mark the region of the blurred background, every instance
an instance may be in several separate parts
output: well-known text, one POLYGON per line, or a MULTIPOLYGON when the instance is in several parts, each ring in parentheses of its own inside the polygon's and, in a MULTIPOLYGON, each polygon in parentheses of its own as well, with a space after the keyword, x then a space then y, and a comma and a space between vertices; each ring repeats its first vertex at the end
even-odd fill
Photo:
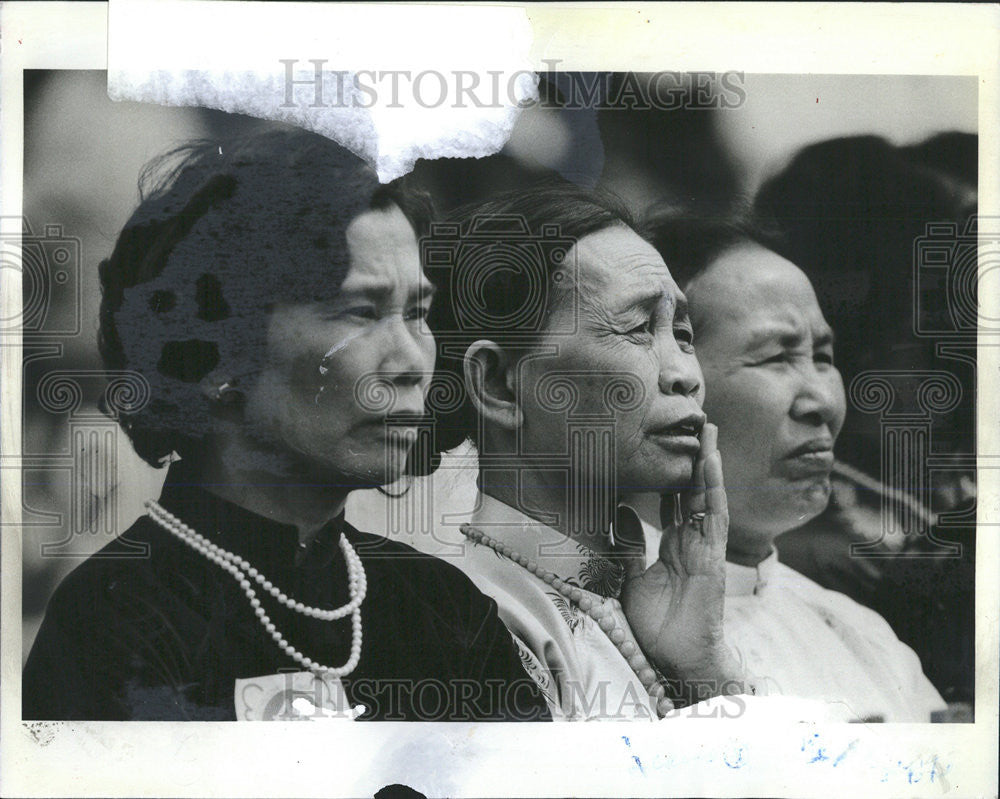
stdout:
MULTIPOLYGON (((654 203, 724 214, 753 202, 785 232, 789 257, 809 274, 838 338, 837 360, 846 384, 869 370, 948 371, 961 387, 957 403, 928 415, 929 460, 921 479, 887 503, 880 482, 883 448, 881 419, 852 405, 838 447, 837 499, 826 514, 780 542, 783 560, 824 585, 843 591, 880 612, 921 657, 925 670, 948 700, 972 701, 975 510, 975 228, 978 157, 977 81, 972 77, 668 74, 672 101, 667 109, 650 94, 656 75, 559 73, 541 76, 542 103, 523 112, 505 150, 490 158, 419 161, 411 178, 431 193, 441 213, 507 188, 522 187, 552 175, 615 191, 639 212, 654 203), (929 222, 955 262, 921 272, 919 258, 929 222), (921 534, 887 539, 881 535, 885 508, 922 523, 921 534), (954 311, 956 280, 968 304, 971 265, 972 316, 954 311), (598 86, 597 100, 582 108, 573 98, 598 86), (874 557, 851 557, 850 544, 863 544, 874 557), (961 543, 961 556, 943 546, 961 543)), ((137 203, 139 170, 151 157, 192 137, 227 137, 268 123, 220 112, 108 101, 105 73, 94 71, 25 72, 24 199, 24 280, 23 659, 27 656, 48 598, 68 571, 128 527, 158 491, 166 470, 153 470, 134 455, 125 436, 95 408, 106 385, 97 355, 98 263, 112 251, 118 231, 137 203)), ((472 507, 474 454, 460 450, 400 501, 361 491, 348 504, 348 518, 371 532, 385 532, 431 554, 446 555, 454 541, 433 538, 419 519, 472 507)), ((917 402, 902 388, 899 403, 917 402)))

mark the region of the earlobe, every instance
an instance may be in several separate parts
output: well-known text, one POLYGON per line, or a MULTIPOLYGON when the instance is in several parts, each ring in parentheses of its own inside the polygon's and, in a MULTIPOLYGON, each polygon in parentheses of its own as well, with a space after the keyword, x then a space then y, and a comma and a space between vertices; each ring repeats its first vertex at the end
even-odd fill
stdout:
POLYGON ((465 354, 463 361, 466 391, 482 421, 513 432, 523 424, 523 413, 517 401, 515 366, 508 352, 494 342, 487 340, 480 340, 470 345, 465 354))
POLYGON ((243 405, 247 398, 237 380, 212 373, 201 380, 200 385, 202 391, 215 406, 232 409, 243 405))

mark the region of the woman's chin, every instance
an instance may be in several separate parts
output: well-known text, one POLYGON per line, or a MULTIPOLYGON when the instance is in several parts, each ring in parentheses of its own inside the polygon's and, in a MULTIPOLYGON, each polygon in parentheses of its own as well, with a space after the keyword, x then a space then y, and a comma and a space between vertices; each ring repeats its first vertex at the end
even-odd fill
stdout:
MULTIPOLYGON (((789 490, 769 492, 763 491, 752 504, 752 513, 745 514, 754 518, 751 526, 757 529, 767 529, 778 534, 800 527, 821 514, 827 508, 830 493, 829 484, 820 481, 806 487, 796 486, 789 490)), ((730 506, 731 523, 735 526, 743 526, 741 520, 744 515, 739 502, 731 499, 730 506)))
POLYGON ((803 487, 797 487, 790 504, 794 507, 796 517, 802 520, 800 524, 810 520, 824 511, 828 505, 832 488, 829 479, 824 477, 813 481, 803 487))
POLYGON ((393 484, 400 480, 402 476, 402 470, 392 469, 387 469, 384 463, 366 468, 362 467, 346 470, 342 473, 345 484, 349 487, 356 489, 377 489, 393 484))
POLYGON ((373 489, 394 483, 401 478, 405 464, 387 463, 384 457, 365 457, 358 455, 347 454, 334 458, 300 458, 300 466, 316 483, 322 483, 348 490, 373 489))
POLYGON ((662 494, 682 491, 690 487, 693 474, 693 465, 689 460, 685 462, 672 463, 658 468, 645 470, 641 473, 633 474, 622 474, 619 481, 620 490, 629 493, 653 493, 662 494))

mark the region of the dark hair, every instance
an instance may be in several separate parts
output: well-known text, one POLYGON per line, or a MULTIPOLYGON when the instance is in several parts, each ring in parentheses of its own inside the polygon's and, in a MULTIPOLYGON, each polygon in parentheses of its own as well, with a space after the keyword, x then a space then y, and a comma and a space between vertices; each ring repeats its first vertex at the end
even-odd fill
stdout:
MULTIPOLYGON (((809 274, 838 273, 854 268, 885 275, 888 296, 899 296, 899 282, 911 273, 913 238, 924 233, 925 223, 963 218, 975 208, 969 203, 962 174, 976 174, 975 135, 938 136, 912 147, 897 147, 876 136, 859 136, 828 140, 803 148, 782 171, 764 182, 755 200, 757 208, 775 219, 787 236, 787 255, 809 274)), ((899 297, 908 308, 910 297, 899 297)))
POLYGON ((423 242, 426 274, 438 287, 428 320, 438 344, 437 368, 428 395, 428 406, 436 421, 436 434, 431 461, 413 468, 417 474, 434 469, 442 452, 454 448, 468 438, 477 441, 478 417, 464 390, 463 358, 469 344, 484 338, 506 346, 528 346, 546 333, 561 270, 573 267, 564 260, 571 247, 583 237, 617 225, 636 229, 637 223, 625 205, 614 195, 588 190, 563 181, 547 181, 535 186, 502 194, 482 204, 462 208, 423 242))
POLYGON ((745 208, 723 216, 706 215, 686 209, 653 206, 645 215, 641 229, 642 234, 659 252, 675 281, 682 290, 726 251, 737 246, 752 244, 777 251, 782 241, 768 221, 757 217, 745 208))
MULTIPOLYGON (((975 135, 938 136, 912 147, 897 147, 875 136, 848 137, 821 142, 802 149, 782 171, 765 182, 755 199, 756 207, 776 220, 787 237, 784 255, 801 266, 814 281, 855 269, 871 279, 871 292, 883 295, 862 313, 875 320, 885 309, 884 302, 894 303, 900 313, 910 309, 911 295, 899 288, 911 278, 914 240, 924 234, 927 222, 962 221, 974 210, 975 181, 968 185, 961 176, 976 173, 975 135), (964 164, 951 167, 947 156, 964 164)), ((844 298, 852 314, 862 296, 855 289, 844 298)), ((835 315, 848 308, 827 307, 825 312, 835 315)))
MULTIPOLYGON (((899 147, 875 136, 847 137, 820 142, 802 149, 781 172, 766 180, 756 199, 757 207, 774 218, 784 231, 786 242, 782 254, 800 266, 815 284, 823 313, 837 332, 842 370, 848 380, 863 367, 852 360, 872 351, 874 343, 921 345, 927 343, 913 334, 914 263, 916 241, 927 234, 927 223, 953 223, 962 231, 976 204, 977 137, 969 134, 946 134, 909 147, 899 147), (897 329, 889 329, 892 322, 905 323, 897 329)), ((921 298, 923 303, 936 314, 948 315, 949 292, 940 291, 921 298)))
MULTIPOLYGON (((945 284, 929 292, 922 286, 921 239, 934 238, 927 225, 952 229, 951 243, 969 234, 970 215, 976 213, 977 137, 973 134, 941 134, 909 147, 901 147, 875 136, 836 138, 802 148, 785 168, 764 183, 756 199, 757 208, 774 218, 784 231, 785 243, 780 253, 798 265, 812 279, 823 314, 837 333, 838 366, 847 386, 862 370, 895 368, 943 368, 963 379, 962 401, 947 420, 937 415, 935 438, 951 435, 959 452, 975 447, 969 436, 974 427, 974 371, 956 370, 955 362, 937 354, 937 337, 917 333, 923 320, 936 324, 951 317, 955 295, 945 284), (918 297, 921 317, 913 318, 918 297)), ((975 258, 931 269, 963 286, 962 305, 974 311, 977 306, 976 281, 963 278, 975 270, 975 258)), ((874 473, 881 469, 879 450, 862 442, 843 448, 849 462, 874 473)), ((863 427, 857 409, 849 407, 843 436, 863 427)))
POLYGON ((972 187, 978 186, 978 134, 950 131, 935 135, 921 142, 900 149, 901 154, 909 161, 934 170, 941 176, 946 176, 950 179, 964 182, 972 187))
POLYGON ((136 371, 149 383, 151 401, 134 413, 115 413, 141 458, 157 467, 173 452, 197 458, 213 431, 212 405, 196 385, 216 370, 220 381, 236 382, 260 369, 266 338, 265 315, 279 303, 326 301, 336 296, 349 268, 345 234, 349 223, 364 211, 398 205, 420 236, 428 231, 432 215, 428 198, 409 192, 400 181, 381 187, 373 170, 358 157, 330 139, 300 130, 281 127, 230 141, 193 140, 151 161, 140 174, 140 203, 120 233, 112 254, 99 267, 102 294, 98 346, 106 369, 136 371))

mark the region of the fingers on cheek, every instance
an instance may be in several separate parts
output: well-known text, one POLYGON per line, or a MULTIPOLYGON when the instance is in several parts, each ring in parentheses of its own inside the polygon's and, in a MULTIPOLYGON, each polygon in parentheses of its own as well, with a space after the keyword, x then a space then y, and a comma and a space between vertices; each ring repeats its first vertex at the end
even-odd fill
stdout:
POLYGON ((721 458, 716 450, 704 461, 704 477, 706 485, 710 487, 721 486, 723 480, 721 458))
POLYGON ((706 476, 706 467, 707 463, 706 460, 699 456, 695 463, 694 474, 693 476, 695 485, 702 486, 705 484, 706 476))
POLYGON ((718 429, 714 424, 706 423, 703 428, 701 438, 702 452, 706 457, 711 454, 717 451, 717 445, 718 429))
POLYGON ((728 519, 727 508, 727 497, 724 489, 718 486, 708 489, 707 496, 708 511, 714 514, 728 519))

